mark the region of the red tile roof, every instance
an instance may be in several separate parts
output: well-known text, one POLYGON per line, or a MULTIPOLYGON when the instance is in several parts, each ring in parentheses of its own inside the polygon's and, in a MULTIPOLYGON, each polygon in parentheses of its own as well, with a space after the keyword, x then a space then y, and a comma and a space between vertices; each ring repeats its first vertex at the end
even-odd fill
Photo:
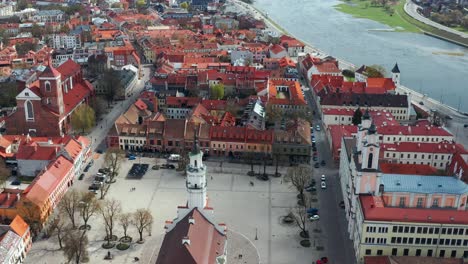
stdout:
POLYGON ((227 101, 225 100, 208 100, 206 99, 201 102, 201 104, 208 110, 224 110, 226 109, 227 101))
POLYGON ((86 84, 78 83, 74 83, 73 88, 63 95, 63 99, 65 106, 65 110, 63 115, 67 115, 76 107, 83 102, 83 100, 91 95, 92 90, 86 84))
POLYGON ((381 144, 382 150, 386 151, 405 152, 428 153, 442 153, 451 154, 458 153, 466 155, 468 154, 468 152, 463 146, 463 145, 450 142, 430 143, 403 142, 398 142, 394 144, 381 144))
POLYGON ((417 164, 408 164, 386 163, 381 163, 383 162, 379 163, 379 164, 381 172, 386 173, 393 174, 397 174, 420 175, 436 175, 440 176, 441 175, 436 168, 429 166, 431 165, 417 164))
POLYGON ((407 208, 384 207, 384 204, 380 196, 360 195, 359 197, 364 217, 365 220, 372 221, 404 222, 431 223, 457 224, 468 225, 468 211, 453 210, 435 209, 407 208))
POLYGON ((39 75, 39 77, 43 77, 52 78, 56 77, 60 75, 60 72, 56 70, 53 66, 49 65, 51 66, 46 66, 46 67, 43 72, 39 75))
POLYGON ((446 137, 454 136, 449 132, 442 127, 430 126, 383 126, 378 129, 379 134, 386 135, 410 135, 417 136, 415 135, 426 136, 448 136, 446 137))
POLYGON ((177 108, 184 107, 190 107, 190 108, 195 106, 201 102, 201 98, 197 97, 177 97, 171 96, 166 98, 166 105, 169 107, 179 107, 177 108))
POLYGON ((60 65, 57 69, 57 71, 61 73, 62 80, 74 75, 79 72, 80 72, 81 68, 79 64, 70 59, 67 60, 67 61, 60 65))
POLYGON ((280 45, 276 44, 275 44, 270 47, 270 51, 275 54, 277 54, 281 52, 285 51, 285 48, 280 45))
POLYGON ((389 91, 395 90, 396 87, 394 83, 391 78, 368 78, 367 81, 367 90, 378 89, 383 89, 388 92, 389 91))
POLYGON ((29 227, 29 225, 25 222, 21 216, 17 215, 12 221, 10 224, 10 228, 17 234, 21 237, 23 237, 26 232, 28 231, 29 227))
POLYGON ((213 264, 217 263, 216 258, 224 254, 226 239, 225 234, 219 232, 213 224, 199 212, 197 208, 195 208, 175 225, 176 226, 165 235, 156 263, 157 264, 181 263, 186 264, 213 264), (189 240, 189 243, 183 243, 183 239, 189 240), (194 222, 189 223, 189 219, 194 222))

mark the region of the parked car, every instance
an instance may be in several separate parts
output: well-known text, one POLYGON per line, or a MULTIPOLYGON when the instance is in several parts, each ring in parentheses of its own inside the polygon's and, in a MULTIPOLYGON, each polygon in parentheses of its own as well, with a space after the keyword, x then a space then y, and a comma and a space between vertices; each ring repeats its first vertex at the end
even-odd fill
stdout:
POLYGON ((85 174, 81 174, 78 179, 78 180, 82 180, 84 178, 85 174))
POLYGON ((17 179, 13 181, 12 181, 11 185, 20 185, 21 183, 21 181, 17 179))
POLYGON ((344 201, 341 201, 339 204, 340 208, 344 209, 345 207, 344 201))
POLYGON ((129 155, 128 160, 134 160, 137 158, 133 155, 129 155))
POLYGON ((159 168, 164 169, 175 169, 175 165, 171 164, 164 164, 159 168))
POLYGON ((313 160, 313 161, 317 161, 318 159, 318 157, 314 155, 313 160))
POLYGON ((325 166, 326 164, 325 160, 322 160, 321 163, 322 166, 325 166))
POLYGON ((108 174, 110 172, 110 168, 102 168, 98 170, 98 172, 104 174, 108 174))
POLYGON ((326 183, 327 182, 323 181, 321 183, 321 189, 326 189, 326 183))
POLYGON ((100 149, 99 148, 96 152, 99 154, 103 154, 104 151, 100 149))
POLYGON ((179 161, 181 157, 179 154, 171 154, 168 159, 170 161, 179 161))
POLYGON ((317 161, 314 165, 314 168, 319 168, 320 166, 318 162, 317 161))
POLYGON ((311 208, 307 209, 307 214, 312 215, 317 215, 318 213, 318 209, 316 208, 311 208))
POLYGON ((315 221, 320 219, 319 215, 311 215, 313 216, 309 217, 310 221, 315 221))
POLYGON ((315 126, 316 131, 320 131, 321 130, 320 125, 316 125, 316 128, 315 126))
POLYGON ((309 187, 304 190, 307 192, 315 192, 316 190, 316 188, 314 187, 309 187))
POLYGON ((325 181, 326 179, 325 175, 321 175, 321 181, 325 181))
POLYGON ((468 128, 468 124, 464 124, 464 128, 468 128))

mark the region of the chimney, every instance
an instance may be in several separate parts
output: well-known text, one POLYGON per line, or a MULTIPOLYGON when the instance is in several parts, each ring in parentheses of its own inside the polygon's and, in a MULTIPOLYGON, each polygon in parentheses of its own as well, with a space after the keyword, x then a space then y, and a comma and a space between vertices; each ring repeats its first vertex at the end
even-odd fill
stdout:
POLYGON ((190 245, 190 239, 186 236, 187 237, 183 237, 182 240, 182 244, 185 245, 190 245))
POLYGON ((20 201, 21 195, 20 197, 20 193, 15 194, 17 195, 17 201, 20 201))
POLYGON ((51 145, 53 144, 52 138, 48 138, 48 144, 51 145))
POLYGON ((10 198, 10 193, 7 193, 7 200, 11 199, 10 198))

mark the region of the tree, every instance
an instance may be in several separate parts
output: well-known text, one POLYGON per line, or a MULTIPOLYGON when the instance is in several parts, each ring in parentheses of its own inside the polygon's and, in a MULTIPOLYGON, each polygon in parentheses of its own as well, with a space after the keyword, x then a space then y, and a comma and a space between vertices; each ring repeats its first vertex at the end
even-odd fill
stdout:
POLYGON ((105 200, 103 204, 100 208, 100 212, 105 225, 106 232, 106 236, 107 244, 109 245, 114 236, 113 234, 113 230, 116 222, 122 210, 120 201, 113 199, 108 199, 110 200, 105 200))
POLYGON ((210 95, 212 99, 223 99, 224 97, 224 92, 225 92, 224 88, 224 84, 220 83, 219 84, 215 84, 210 87, 210 95))
POLYGON ((110 187, 109 183, 107 182, 103 182, 101 187, 100 190, 100 198, 101 200, 104 199, 104 198, 108 191, 110 187))
POLYGON ((95 97, 92 98, 90 102, 90 106, 91 106, 95 113, 95 119, 98 120, 105 112, 105 101, 100 97, 95 96, 95 97))
POLYGON ((306 224, 307 224, 308 216, 307 210, 311 207, 311 200, 309 196, 308 195, 304 195, 303 199, 304 203, 303 204, 296 207, 292 210, 291 209, 292 214, 294 217, 296 225, 300 228, 301 232, 301 237, 307 238, 309 237, 306 224))
POLYGON ((367 67, 366 68, 366 73, 368 77, 375 78, 381 78, 385 76, 386 72, 385 68, 383 66, 379 65, 372 65, 367 67))
POLYGON ((132 222, 131 220, 132 218, 132 214, 130 213, 121 213, 119 217, 119 224, 122 226, 124 234, 124 237, 127 238, 127 232, 128 228, 132 222))
POLYGON ((119 94, 121 94, 123 89, 124 89, 120 76, 117 71, 115 71, 111 69, 105 71, 99 83, 99 84, 102 88, 103 86, 104 96, 108 102, 108 108, 110 105, 110 103, 114 101, 115 97, 119 94))
POLYGON ((64 244, 63 251, 69 262, 74 260, 75 264, 78 264, 82 261, 87 259, 88 257, 87 247, 88 243, 87 230, 80 231, 82 230, 71 230, 73 231, 67 232, 63 240, 64 244))
POLYGON ((108 177, 109 175, 109 179, 108 182, 111 183, 115 182, 114 178, 117 176, 122 162, 125 158, 125 151, 121 149, 118 147, 110 147, 112 148, 108 148, 105 154, 104 160, 104 164, 108 167, 110 171, 108 177))
POLYGON ((69 33, 70 31, 70 29, 68 25, 67 24, 63 24, 60 28, 60 33, 69 33))
POLYGON ((465 28, 466 29, 468 29, 468 15, 465 15, 461 21, 461 26, 465 28))
POLYGON ((18 11, 20 11, 26 9, 28 6, 28 1, 26 0, 18 0, 17 2, 17 6, 16 6, 18 11))
POLYGON ((133 213, 132 220, 133 225, 135 226, 139 234, 139 242, 143 242, 143 231, 153 224, 153 216, 152 216, 150 211, 146 209, 138 209, 137 211, 133 213))
POLYGON ((93 193, 89 192, 82 192, 81 195, 80 207, 81 211, 80 213, 84 223, 82 227, 80 227, 80 229, 84 229, 86 230, 91 228, 88 224, 89 219, 99 210, 100 206, 99 202, 98 202, 93 193))
POLYGON ((5 29, 0 29, 0 39, 6 47, 7 46, 9 45, 9 41, 10 35, 5 29))
POLYGON ((36 49, 36 44, 35 44, 31 42, 26 42, 22 43, 17 43, 15 46, 16 50, 18 54, 18 55, 22 56, 26 54, 30 51, 35 51, 36 49))
POLYGON ((11 172, 6 166, 5 161, 4 163, 3 159, 0 159, 0 186, 2 189, 5 188, 5 184, 7 180, 11 174, 11 172))
POLYGON ((304 189, 308 184, 310 180, 312 177, 313 173, 310 167, 302 166, 299 166, 295 167, 290 167, 287 172, 285 176, 285 181, 290 181, 295 188, 296 188, 299 193, 300 200, 302 200, 303 202, 304 196, 304 189))
POLYGON ((355 111, 353 115, 352 120, 353 125, 357 125, 361 124, 362 116, 363 115, 360 108, 358 107, 355 111))
POLYGON ((95 113, 93 109, 89 106, 86 104, 82 104, 76 108, 73 112, 71 118, 71 124, 74 130, 81 130, 81 133, 85 133, 84 132, 89 130, 93 127, 95 126, 95 113))
POLYGON ((35 25, 34 23, 31 29, 31 32, 34 37, 39 38, 43 36, 44 34, 43 30, 39 25, 35 23, 35 25))
POLYGON ((274 123, 275 121, 280 120, 283 114, 281 110, 278 108, 272 106, 274 105, 270 104, 267 104, 266 111, 266 119, 268 123, 274 123))
POLYGON ((55 217, 51 220, 51 224, 50 228, 51 232, 55 232, 56 233, 59 244, 60 249, 63 249, 63 241, 65 234, 75 228, 73 227, 68 226, 62 211, 59 211, 59 214, 54 216, 55 217))
POLYGON ((180 7, 186 10, 188 10, 189 6, 190 5, 186 2, 184 2, 180 4, 180 7))
POLYGON ((75 213, 77 212, 79 208, 80 198, 80 193, 74 189, 67 191, 66 193, 63 197, 59 204, 59 210, 68 216, 73 229, 77 228, 76 227, 75 213))

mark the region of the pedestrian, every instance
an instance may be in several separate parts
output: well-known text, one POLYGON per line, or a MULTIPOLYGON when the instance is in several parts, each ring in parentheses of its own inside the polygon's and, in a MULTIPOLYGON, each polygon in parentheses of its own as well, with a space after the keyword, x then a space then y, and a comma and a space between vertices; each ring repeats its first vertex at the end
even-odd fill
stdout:
POLYGON ((102 130, 102 125, 100 126, 101 128, 102 130))

